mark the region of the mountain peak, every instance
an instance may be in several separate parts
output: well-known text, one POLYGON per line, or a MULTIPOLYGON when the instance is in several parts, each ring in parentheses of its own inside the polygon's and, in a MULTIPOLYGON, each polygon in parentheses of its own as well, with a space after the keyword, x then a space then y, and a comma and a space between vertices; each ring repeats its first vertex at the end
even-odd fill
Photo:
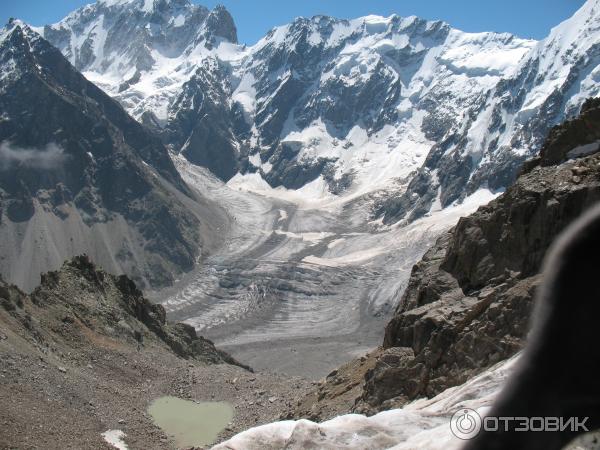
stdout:
POLYGON ((123 77, 123 81, 127 81, 137 73, 151 70, 159 60, 166 58, 173 59, 189 53, 195 48, 206 43, 214 44, 213 38, 221 38, 233 43, 237 43, 237 31, 231 15, 221 4, 211 11, 204 6, 192 4, 190 0, 99 0, 98 2, 80 8, 58 23, 45 27, 42 35, 62 51, 72 64, 81 71, 91 71, 123 77))
POLYGON ((18 55, 23 55, 31 53, 32 50, 43 41, 40 35, 29 26, 20 20, 12 18, 9 20, 4 28, 0 29, 0 45, 4 46, 5 41, 8 41, 9 51, 11 56, 8 60, 0 61, 0 71, 7 63, 10 67, 15 63, 10 61, 18 55))
POLYGON ((4 40, 8 36, 17 30, 22 33, 26 35, 35 35, 35 32, 24 22, 18 19, 14 18, 10 18, 5 26, 0 31, 0 42, 4 40))
POLYGON ((162 7, 173 5, 174 6, 191 6, 190 0, 98 0, 98 3, 109 7, 118 6, 131 6, 146 12, 151 12, 162 7))
POLYGON ((206 22, 206 28, 208 32, 215 36, 223 38, 233 43, 237 43, 237 30, 233 18, 223 4, 218 4, 210 13, 206 22))

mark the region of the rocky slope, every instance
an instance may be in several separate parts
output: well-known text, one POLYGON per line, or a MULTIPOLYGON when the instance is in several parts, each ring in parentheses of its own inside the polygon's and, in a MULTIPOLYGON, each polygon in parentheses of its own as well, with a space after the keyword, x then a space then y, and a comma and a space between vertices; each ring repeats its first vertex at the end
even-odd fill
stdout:
POLYGON ((29 295, 0 280, 0 400, 3 406, 0 412, 0 448, 60 448, 87 449, 112 448, 103 441, 102 434, 108 430, 121 430, 126 433, 125 442, 130 449, 173 448, 173 442, 153 424, 146 411, 151 401, 166 394, 198 401, 228 401, 236 408, 235 418, 226 435, 276 418, 285 406, 283 399, 307 387, 303 380, 251 373, 207 340, 198 336, 190 325, 165 322, 165 309, 146 300, 127 276, 114 276, 95 267, 86 256, 81 256, 66 262, 60 270, 45 274, 40 285, 29 295), (261 405, 261 409, 253 408, 252 404, 261 405))
POLYGON ((9 281, 29 291, 39 282, 39 273, 59 267, 66 258, 85 251, 113 273, 127 273, 144 287, 170 284, 176 275, 193 267, 203 248, 207 250, 219 240, 212 233, 220 211, 193 194, 182 180, 162 143, 125 112, 120 105, 87 80, 53 47, 28 27, 14 20, 0 32, 0 111, 0 255, 0 272, 9 281))
POLYGON ((80 256, 66 262, 59 271, 42 274, 41 284, 29 295, 1 280, 2 306, 9 314, 12 326, 22 328, 33 345, 43 352, 51 351, 55 347, 71 346, 75 348, 85 345, 93 337, 125 342, 132 346, 167 347, 178 356, 208 363, 237 363, 227 354, 216 349, 212 343, 197 335, 193 327, 182 323, 172 324, 167 322, 164 308, 147 300, 127 276, 114 276, 96 268, 87 256, 80 256))
POLYGON ((363 360, 358 368, 351 364, 330 375, 315 392, 317 403, 301 402, 294 415, 322 419, 347 408, 367 414, 403 405, 417 398, 435 396, 449 387, 461 384, 486 368, 513 355, 523 347, 527 333, 534 292, 540 281, 539 271, 546 251, 557 235, 586 209, 600 200, 600 157, 598 144, 600 129, 600 101, 588 100, 578 117, 552 129, 538 157, 528 162, 516 182, 502 195, 470 216, 461 219, 453 229, 439 238, 436 243, 413 268, 409 282, 392 319, 387 326, 383 348, 363 360), (366 373, 362 384, 356 381, 356 370, 366 373), (353 395, 341 396, 351 390, 353 395))

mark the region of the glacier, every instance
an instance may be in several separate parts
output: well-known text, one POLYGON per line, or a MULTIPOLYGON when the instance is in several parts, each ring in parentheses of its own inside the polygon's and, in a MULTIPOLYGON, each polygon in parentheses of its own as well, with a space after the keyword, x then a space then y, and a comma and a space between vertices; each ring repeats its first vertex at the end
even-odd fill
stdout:
POLYGON ((525 159, 535 154, 550 127, 575 113, 585 97, 597 95, 600 0, 588 0, 574 16, 553 29, 547 39, 538 42, 503 33, 466 33, 443 22, 411 17, 373 15, 350 20, 321 16, 302 18, 271 30, 253 46, 239 44, 233 19, 223 7, 209 9, 186 0, 102 0, 73 12, 60 22, 36 30, 58 47, 72 64, 124 106, 130 114, 159 135, 168 146, 183 177, 196 191, 222 205, 231 219, 219 230, 229 238, 225 247, 203 259, 201 267, 177 281, 175 288, 161 297, 171 316, 188 322, 234 354, 244 354, 258 368, 276 364, 278 369, 322 373, 380 342, 383 322, 405 285, 412 266, 441 232, 503 191, 525 159), (294 361, 314 352, 315 345, 327 350, 314 367, 298 368, 294 361), (298 346, 291 356, 289 346, 298 346))

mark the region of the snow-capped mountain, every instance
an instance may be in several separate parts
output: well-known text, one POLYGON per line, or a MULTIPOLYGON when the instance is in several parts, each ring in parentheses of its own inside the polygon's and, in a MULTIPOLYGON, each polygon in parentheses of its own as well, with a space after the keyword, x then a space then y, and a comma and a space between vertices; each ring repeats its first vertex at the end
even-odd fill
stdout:
POLYGON ((189 0, 100 0, 73 12, 60 22, 37 30, 54 45, 89 79, 119 101, 133 117, 165 136, 164 141, 179 151, 184 147, 189 149, 185 153, 192 162, 206 166, 225 180, 235 174, 237 168, 238 150, 231 129, 228 75, 220 73, 221 62, 239 54, 242 47, 236 45, 237 33, 233 20, 224 7, 218 6, 211 11, 202 6, 193 5, 189 0), (222 116, 227 118, 224 126, 213 127, 222 116), (210 85, 202 84, 207 78, 213 81, 210 85))
POLYGON ((211 11, 204 7, 194 5, 188 0, 100 0, 73 12, 60 22, 37 30, 63 53, 76 68, 120 101, 133 116, 139 119, 145 111, 151 113, 164 123, 167 118, 167 108, 171 100, 181 92, 182 84, 194 74, 199 63, 214 53, 214 47, 219 47, 221 43, 237 43, 237 32, 231 16, 222 6, 211 11))
POLYGON ((470 111, 463 124, 449 131, 432 149, 424 165, 410 183, 405 194, 385 201, 379 211, 391 222, 403 217, 418 217, 433 208, 446 206, 483 185, 495 190, 506 187, 512 180, 524 160, 536 155, 550 128, 577 114, 585 99, 600 95, 600 0, 588 0, 573 16, 553 29, 548 37, 535 45, 519 63, 510 76, 504 77, 485 95, 485 100, 470 111))
POLYGON ((537 43, 504 33, 464 33, 441 21, 432 22, 417 18, 367 16, 350 21, 321 16, 300 19, 272 30, 252 48, 236 44, 236 33, 232 18, 222 6, 212 11, 184 0, 100 0, 73 13, 59 23, 43 28, 43 35, 55 45, 89 78, 119 100, 132 115, 151 127, 176 151, 180 151, 192 162, 207 167, 224 180, 234 177, 236 185, 300 189, 304 196, 356 196, 382 190, 374 214, 389 223, 404 218, 411 220, 454 203, 483 186, 497 191, 512 181, 522 161, 536 153, 549 128, 577 112, 584 99, 598 94, 599 0, 589 0, 573 17, 555 28, 547 39, 537 43))
POLYGON ((119 104, 82 76, 63 56, 60 52, 23 23, 13 21, 0 31, 0 237, 0 272, 5 279, 29 290, 38 284, 40 273, 59 268, 65 259, 85 252, 112 273, 128 273, 142 286, 160 286, 171 283, 176 275, 194 266, 207 241, 214 242, 208 223, 216 217, 208 204, 191 191, 181 178, 161 141, 125 112, 119 104))
POLYGON ((252 48, 239 71, 244 74, 232 97, 242 103, 253 126, 251 148, 259 152, 260 158, 253 159, 270 185, 297 189, 314 180, 324 179, 330 191, 339 193, 345 190, 364 192, 386 186, 392 178, 405 178, 423 163, 431 148, 451 129, 460 125, 468 111, 482 102, 485 93, 513 70, 517 63, 535 43, 506 34, 484 33, 472 34, 459 31, 442 22, 432 22, 413 17, 406 18, 370 16, 348 21, 319 16, 311 19, 298 19, 292 23, 274 30, 252 48))

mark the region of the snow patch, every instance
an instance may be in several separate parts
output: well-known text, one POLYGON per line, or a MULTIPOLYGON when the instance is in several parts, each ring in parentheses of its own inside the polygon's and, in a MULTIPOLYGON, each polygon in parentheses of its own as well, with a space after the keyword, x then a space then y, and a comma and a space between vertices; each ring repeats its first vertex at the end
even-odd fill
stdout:
POLYGON ((128 448, 124 441, 126 435, 123 431, 119 430, 109 430, 101 434, 106 442, 115 448, 119 450, 128 450, 128 448))
POLYGON ((519 355, 496 365, 458 387, 450 388, 433 398, 417 400, 400 409, 383 412, 371 417, 354 414, 344 415, 319 424, 306 420, 277 422, 250 429, 213 448, 215 450, 264 450, 286 448, 301 441, 303 446, 312 448, 381 449, 407 450, 412 449, 446 450, 459 449, 464 445, 464 440, 455 437, 450 430, 450 420, 453 414, 463 408, 474 409, 484 416, 513 370, 519 355))
POLYGON ((380 247, 373 247, 375 248, 355 252, 336 258, 323 258, 310 255, 303 258, 304 262, 331 267, 337 267, 359 263, 363 263, 387 251, 386 248, 380 247))
POLYGON ((278 222, 286 221, 288 217, 288 215, 287 211, 283 209, 279 209, 279 217, 278 222))
POLYGON ((296 233, 288 231, 276 230, 275 229, 274 233, 280 235, 284 235, 290 238, 297 239, 301 239, 302 241, 309 242, 313 244, 316 244, 325 239, 334 235, 333 233, 327 232, 312 232, 296 233))
POLYGON ((232 95, 232 100, 239 103, 247 114, 252 117, 256 109, 256 90, 254 86, 256 82, 254 76, 250 73, 245 73, 232 95))

